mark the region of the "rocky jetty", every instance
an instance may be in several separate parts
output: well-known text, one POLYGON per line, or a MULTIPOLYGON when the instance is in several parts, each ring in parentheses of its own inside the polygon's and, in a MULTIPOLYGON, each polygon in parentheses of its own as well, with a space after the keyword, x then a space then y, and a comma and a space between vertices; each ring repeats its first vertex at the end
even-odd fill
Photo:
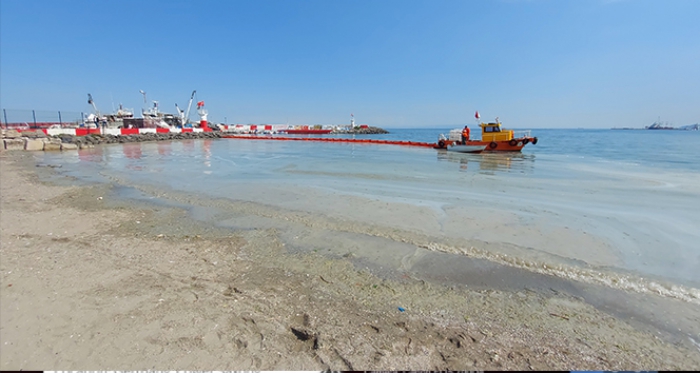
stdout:
MULTIPOLYGON (((216 139, 227 133, 218 131, 208 132, 162 133, 137 134, 131 135, 108 135, 92 134, 84 136, 79 136, 64 134, 53 136, 47 136, 42 130, 20 132, 12 129, 8 130, 2 129, 2 144, 0 144, 0 150, 56 151, 90 148, 100 144, 128 143, 137 142, 178 140, 191 139, 216 139)), ((331 133, 340 134, 354 134, 358 135, 385 134, 389 132, 381 128, 375 127, 360 128, 335 130, 331 133)))
POLYGON ((335 130, 331 133, 338 134, 385 134, 389 132, 381 128, 371 126, 366 128, 356 127, 352 129, 348 128, 349 129, 335 130))
POLYGON ((108 135, 90 135, 84 136, 62 135, 56 136, 60 138, 62 143, 77 144, 80 148, 84 145, 90 145, 137 142, 158 141, 178 140, 189 139, 208 139, 221 138, 222 132, 186 132, 184 133, 153 133, 122 136, 108 135))
POLYGON ((2 142, 0 150, 56 151, 90 148, 100 144, 127 143, 135 142, 158 141, 193 139, 209 139, 220 138, 223 132, 197 132, 175 133, 154 133, 122 136, 93 134, 85 136, 66 135, 48 136, 42 131, 27 131, 19 132, 15 130, 2 130, 2 142))

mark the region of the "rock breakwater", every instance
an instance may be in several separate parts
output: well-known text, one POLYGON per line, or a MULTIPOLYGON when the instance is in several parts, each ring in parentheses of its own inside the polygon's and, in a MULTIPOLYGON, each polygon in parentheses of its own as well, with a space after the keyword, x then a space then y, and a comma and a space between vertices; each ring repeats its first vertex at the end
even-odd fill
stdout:
POLYGON ((332 131, 332 133, 337 134, 385 134, 390 133, 382 128, 376 127, 369 127, 365 128, 357 127, 353 129, 341 129, 332 131))
POLYGON ((19 132, 15 130, 3 130, 2 135, 2 143, 1 150, 53 151, 72 150, 89 148, 102 144, 125 143, 153 141, 164 141, 194 139, 210 139, 221 138, 222 132, 196 132, 174 133, 155 133, 128 135, 122 136, 93 134, 84 136, 66 135, 48 136, 41 131, 29 131, 19 132))
POLYGON ((208 139, 221 138, 222 132, 187 132, 185 133, 153 133, 121 136, 109 135, 90 135, 84 136, 62 135, 56 136, 64 143, 75 144, 79 146, 88 145, 140 142, 155 141, 183 140, 186 139, 208 139))

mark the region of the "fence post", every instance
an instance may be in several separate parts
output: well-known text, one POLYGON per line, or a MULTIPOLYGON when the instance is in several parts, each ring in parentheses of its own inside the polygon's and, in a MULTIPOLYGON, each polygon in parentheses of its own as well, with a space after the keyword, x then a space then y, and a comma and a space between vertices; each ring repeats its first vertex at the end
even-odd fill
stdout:
POLYGON ((61 113, 62 112, 58 111, 59 121, 59 125, 62 129, 62 120, 61 113))
POLYGON ((3 109, 4 121, 6 128, 8 125, 6 113, 6 109, 3 109))
POLYGON ((36 129, 37 125, 36 126, 36 121, 35 110, 32 110, 33 116, 34 127, 32 128, 36 129))

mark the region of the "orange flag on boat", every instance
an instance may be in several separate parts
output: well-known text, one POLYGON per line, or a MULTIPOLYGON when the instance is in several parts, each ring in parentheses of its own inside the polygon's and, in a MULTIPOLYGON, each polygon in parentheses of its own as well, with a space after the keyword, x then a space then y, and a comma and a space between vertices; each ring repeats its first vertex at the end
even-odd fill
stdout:
POLYGON ((475 114, 475 118, 478 119, 480 118, 480 113, 479 115, 478 109, 475 114))

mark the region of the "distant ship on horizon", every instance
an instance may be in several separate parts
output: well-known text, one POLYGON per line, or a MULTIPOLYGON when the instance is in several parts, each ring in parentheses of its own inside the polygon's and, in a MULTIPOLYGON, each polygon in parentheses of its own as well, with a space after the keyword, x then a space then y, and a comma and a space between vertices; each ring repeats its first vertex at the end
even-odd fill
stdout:
POLYGON ((675 128, 672 126, 667 122, 661 122, 659 117, 659 120, 658 120, 649 126, 646 126, 645 129, 652 130, 672 130, 675 128))
POLYGON ((700 130, 700 123, 686 125, 678 127, 674 127, 667 122, 661 122, 660 119, 650 125, 643 128, 623 127, 614 127, 610 129, 615 130, 677 130, 696 131, 700 130))
POLYGON ((687 130, 696 131, 700 130, 700 123, 695 123, 697 124, 692 124, 680 127, 677 129, 683 130, 687 130))
POLYGON ((651 125, 644 128, 650 130, 678 130, 695 131, 700 130, 700 123, 686 125, 679 127, 675 128, 675 127, 669 125, 668 122, 664 123, 656 122, 651 125))

